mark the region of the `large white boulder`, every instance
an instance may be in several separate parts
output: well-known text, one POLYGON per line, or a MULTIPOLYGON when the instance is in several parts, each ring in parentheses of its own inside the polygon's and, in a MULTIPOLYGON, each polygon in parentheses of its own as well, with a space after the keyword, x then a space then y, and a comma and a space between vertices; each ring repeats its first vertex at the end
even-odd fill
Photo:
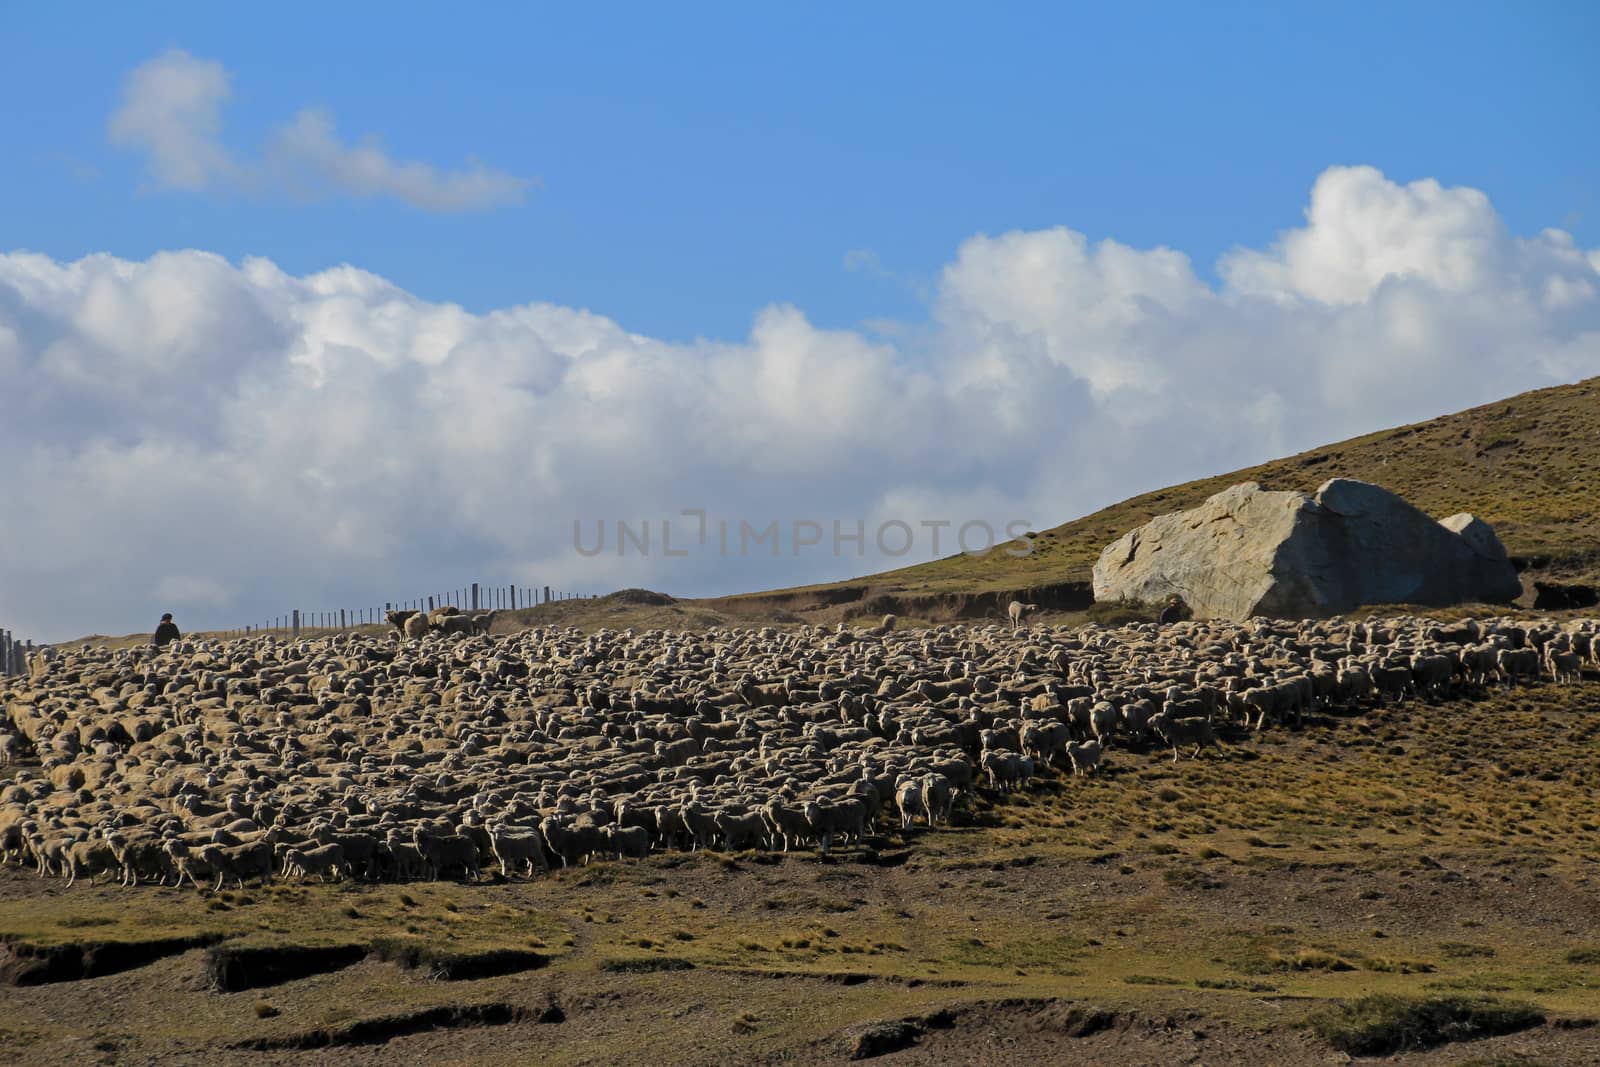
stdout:
POLYGON ((1296 618, 1336 615, 1366 604, 1395 603, 1434 604, 1513 600, 1522 588, 1503 546, 1487 524, 1466 513, 1438 522, 1387 489, 1346 478, 1325 482, 1313 497, 1297 492, 1263 490, 1255 483, 1242 483, 1217 494, 1195 509, 1160 516, 1105 548, 1093 571, 1095 600, 1156 602, 1177 593, 1198 616, 1241 619, 1256 615, 1296 618))

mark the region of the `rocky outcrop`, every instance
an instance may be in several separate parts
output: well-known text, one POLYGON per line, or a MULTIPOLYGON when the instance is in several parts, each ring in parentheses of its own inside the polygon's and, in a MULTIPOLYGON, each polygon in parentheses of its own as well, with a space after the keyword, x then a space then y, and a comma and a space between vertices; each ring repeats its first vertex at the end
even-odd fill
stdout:
POLYGON ((1217 494, 1195 509, 1160 516, 1105 548, 1093 571, 1095 600, 1156 602, 1176 593, 1198 616, 1240 619, 1256 615, 1291 618, 1328 616, 1373 603, 1440 604, 1514 600, 1522 588, 1502 544, 1487 523, 1466 513, 1438 522, 1379 485, 1335 478, 1323 484, 1314 496, 1296 492, 1262 490, 1256 483, 1242 483, 1217 494))

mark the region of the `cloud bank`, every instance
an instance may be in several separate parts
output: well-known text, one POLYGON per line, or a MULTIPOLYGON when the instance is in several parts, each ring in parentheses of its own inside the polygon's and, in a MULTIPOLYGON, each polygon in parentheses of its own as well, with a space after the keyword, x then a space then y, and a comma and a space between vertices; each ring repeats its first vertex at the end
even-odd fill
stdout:
POLYGON ((150 181, 157 187, 196 191, 223 186, 252 194, 278 190, 301 198, 322 198, 339 194, 362 198, 389 197, 427 211, 448 212, 483 210, 521 201, 531 181, 473 162, 463 169, 440 171, 426 163, 393 160, 373 135, 351 145, 340 139, 333 116, 324 110, 306 108, 276 128, 265 144, 259 162, 238 158, 225 146, 223 113, 231 94, 231 77, 222 65, 173 48, 133 69, 124 83, 122 102, 106 124, 111 143, 144 155, 150 181))
MULTIPOLYGON (((373 604, 482 580, 601 592, 633 583, 691 596, 841 577, 927 557, 885 558, 869 532, 884 521, 1025 521, 1038 530, 1139 491, 1600 371, 1600 252, 1581 249, 1562 231, 1510 235, 1483 193, 1424 181, 1398 185, 1370 167, 1339 168, 1318 177, 1302 225, 1266 248, 1234 250, 1219 265, 1220 287, 1206 284, 1181 252, 1091 241, 1067 228, 971 237, 941 272, 927 323, 891 335, 822 328, 790 305, 759 309, 744 339, 667 344, 591 312, 535 302, 479 314, 426 300, 349 265, 295 278, 269 262, 181 250, 134 263, 99 254, 69 264, 25 252, 0 256, 0 379, 7 389, 0 431, 0 598, 10 627, 41 640, 145 628, 165 609, 192 627, 245 624, 288 611, 373 604), (576 552, 572 523, 631 522, 677 517, 685 508, 755 525, 865 520, 866 544, 802 551, 690 554, 576 552)), ((204 72, 172 91, 195 116, 216 79, 204 72)), ((197 181, 181 138, 168 165, 197 181)))

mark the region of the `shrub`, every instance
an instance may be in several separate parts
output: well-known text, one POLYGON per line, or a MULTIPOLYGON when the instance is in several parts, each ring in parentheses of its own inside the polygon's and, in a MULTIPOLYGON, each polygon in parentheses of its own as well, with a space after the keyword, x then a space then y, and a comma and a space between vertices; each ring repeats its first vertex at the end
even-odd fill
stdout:
POLYGON ((665 971, 674 971, 694 969, 694 964, 687 959, 668 957, 647 957, 643 958, 621 958, 602 961, 600 970, 613 973, 645 973, 665 971))
POLYGON ((1487 946, 1454 941, 1441 943, 1440 949, 1445 957, 1453 959, 1482 958, 1493 958, 1496 954, 1495 948, 1487 946))
POLYGON ((1180 979, 1164 976, 1133 974, 1124 977, 1124 983, 1134 985, 1177 986, 1185 983, 1180 979))
POLYGON ((1412 974, 1434 973, 1436 967, 1428 962, 1385 957, 1367 958, 1363 963, 1364 968, 1370 971, 1385 973, 1412 974))
POLYGON ((1301 949, 1290 957, 1275 953, 1275 961, 1280 968, 1297 971, 1324 971, 1342 972, 1355 970, 1355 966, 1348 961, 1324 951, 1315 949, 1301 949))
POLYGON ((1544 1022, 1544 1017, 1533 1005, 1482 998, 1450 997, 1421 998, 1374 994, 1312 1017, 1310 1024, 1315 1033, 1338 1050, 1354 1055, 1381 1055, 1515 1032, 1544 1022))

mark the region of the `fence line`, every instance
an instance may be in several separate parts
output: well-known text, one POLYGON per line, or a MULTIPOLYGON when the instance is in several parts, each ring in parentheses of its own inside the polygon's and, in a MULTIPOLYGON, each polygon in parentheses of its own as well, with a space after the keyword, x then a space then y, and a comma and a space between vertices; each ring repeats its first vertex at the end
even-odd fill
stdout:
POLYGON ((34 650, 32 639, 24 641, 17 638, 12 630, 0 628, 0 677, 21 675, 26 671, 29 658, 34 650))
POLYGON ((553 590, 550 586, 489 585, 475 582, 461 588, 395 601, 385 601, 383 606, 321 610, 292 609, 287 614, 270 617, 262 622, 220 632, 229 637, 268 634, 296 637, 309 633, 336 633, 363 626, 386 624, 385 614, 391 610, 433 611, 440 607, 454 607, 462 611, 508 611, 523 610, 554 602, 592 598, 588 595, 553 590))
MULTIPOLYGON (((441 606, 452 606, 464 611, 523 610, 554 602, 593 598, 588 595, 554 590, 549 586, 488 585, 474 582, 465 587, 399 601, 387 601, 381 606, 319 610, 292 609, 286 614, 236 628, 210 632, 232 637, 266 634, 295 637, 308 633, 336 633, 363 626, 386 624, 385 613, 390 610, 432 611, 441 606)), ((27 673, 29 659, 37 649, 31 640, 22 641, 9 629, 0 628, 0 677, 15 676, 27 673)))

